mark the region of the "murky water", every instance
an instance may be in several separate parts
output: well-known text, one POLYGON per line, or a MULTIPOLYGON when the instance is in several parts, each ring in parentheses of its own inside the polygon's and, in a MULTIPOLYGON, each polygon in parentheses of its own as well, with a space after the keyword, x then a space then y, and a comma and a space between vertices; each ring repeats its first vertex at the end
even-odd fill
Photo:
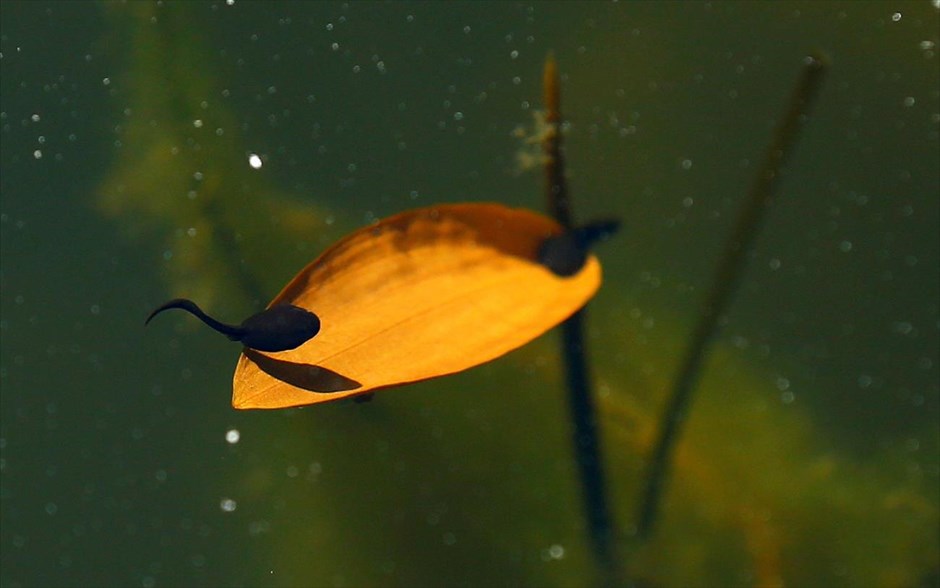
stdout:
POLYGON ((480 369, 378 394, 370 404, 335 403, 299 410, 237 413, 229 405, 237 349, 182 315, 142 328, 149 310, 172 296, 189 296, 232 323, 263 307, 292 275, 338 237, 379 217, 436 202, 493 201, 543 210, 541 174, 521 171, 527 150, 521 139, 540 106, 541 60, 552 49, 561 67, 570 183, 578 217, 619 216, 625 228, 599 250, 606 281, 589 309, 589 336, 625 582, 654 586, 723 585, 937 586, 940 459, 940 238, 940 138, 939 10, 936 3, 390 3, 235 3, 195 4, 2 3, 0 353, 3 586, 331 585, 491 585, 584 586, 596 578, 585 535, 555 333, 480 369), (644 545, 631 538, 646 460, 665 398, 722 246, 807 52, 826 52, 833 66, 794 153, 696 392, 655 537, 644 545))

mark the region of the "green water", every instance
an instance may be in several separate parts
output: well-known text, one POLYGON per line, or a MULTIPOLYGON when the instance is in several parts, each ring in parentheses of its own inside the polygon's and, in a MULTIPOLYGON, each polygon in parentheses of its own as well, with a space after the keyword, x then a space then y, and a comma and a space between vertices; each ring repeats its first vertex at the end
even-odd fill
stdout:
POLYGON ((295 272, 341 235, 378 217, 434 202, 491 201, 543 209, 540 174, 519 172, 517 127, 529 128, 540 104, 541 60, 552 49, 561 67, 570 183, 578 217, 619 216, 623 232, 599 250, 606 282, 590 307, 589 333, 624 582, 653 586, 937 586, 940 581, 940 356, 940 76, 937 2, 627 3, 248 3, 119 4, 12 2, 1 3, 0 308, 2 586, 447 586, 586 586, 597 579, 585 535, 555 334, 465 374, 379 393, 370 404, 337 403, 289 411, 235 412, 229 405, 237 348, 182 315, 142 328, 148 311, 171 296, 190 296, 233 323, 262 307, 295 272), (807 52, 825 51, 833 66, 783 180, 705 371, 679 448, 660 526, 652 542, 638 546, 631 536, 646 457, 664 399, 722 246, 807 52))

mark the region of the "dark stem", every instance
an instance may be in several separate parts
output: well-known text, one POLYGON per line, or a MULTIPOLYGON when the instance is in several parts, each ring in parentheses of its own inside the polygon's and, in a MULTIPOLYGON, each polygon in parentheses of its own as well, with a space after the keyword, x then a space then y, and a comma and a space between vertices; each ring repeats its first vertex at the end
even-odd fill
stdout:
POLYGON ((545 174, 547 194, 547 205, 550 215, 566 229, 572 229, 573 223, 570 202, 564 173, 564 160, 561 148, 562 121, 560 111, 560 90, 556 64, 553 56, 549 54, 544 65, 543 83, 545 106, 545 122, 548 126, 547 133, 543 142, 543 151, 546 159, 545 166, 545 174))
POLYGON ((189 312, 198 318, 207 325, 218 332, 227 336, 232 340, 240 340, 245 334, 245 329, 240 327, 226 324, 216 320, 205 313, 192 301, 184 298, 178 298, 169 301, 156 309, 149 315, 145 322, 145 326, 158 314, 169 309, 181 309, 189 312))
MULTIPOLYGON (((591 387, 583 325, 586 314, 582 308, 562 324, 562 347, 568 391, 568 402, 573 424, 574 449, 579 472, 592 549, 602 574, 602 585, 615 585, 619 576, 618 563, 613 545, 614 527, 607 495, 595 405, 591 387)), ((573 222, 570 202, 564 174, 564 162, 561 150, 561 135, 560 94, 556 64, 550 55, 546 60, 543 80, 545 97, 546 121, 550 126, 543 144, 548 208, 552 216, 567 230, 572 230, 573 222)), ((590 224, 581 237, 588 241, 597 239, 617 229, 613 222, 590 224)))
POLYGON ((661 429, 648 466, 647 480, 638 515, 637 537, 642 540, 651 536, 656 520, 675 444, 681 432, 681 427, 691 402, 692 394, 711 341, 718 331, 718 319, 726 310, 740 280, 748 253, 757 235, 761 220, 768 205, 772 203, 781 168, 792 152, 800 128, 820 87, 828 62, 820 56, 813 55, 806 58, 804 67, 785 114, 776 129, 769 149, 735 223, 732 234, 726 243, 699 321, 694 330, 663 415, 661 429))

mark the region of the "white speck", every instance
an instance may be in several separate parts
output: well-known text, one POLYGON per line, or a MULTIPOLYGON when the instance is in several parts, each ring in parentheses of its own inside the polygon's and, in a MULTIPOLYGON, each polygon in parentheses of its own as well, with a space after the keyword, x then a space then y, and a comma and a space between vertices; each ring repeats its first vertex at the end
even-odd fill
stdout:
POLYGON ((197 229, 194 227, 190 227, 186 232, 189 237, 195 237, 197 234, 197 229))
POLYGON ((904 107, 913 107, 916 102, 915 98, 911 96, 909 96, 904 98, 903 103, 904 107))
POLYGON ((203 172, 195 172, 193 175, 194 180, 198 181, 202 181, 204 177, 202 173, 203 172))
POLYGON ((512 81, 514 85, 518 85, 521 84, 521 77, 517 76, 516 76, 512 78, 512 81))
POLYGON ((235 444, 239 442, 240 438, 240 434, 239 430, 235 429, 231 429, 226 432, 225 436, 225 440, 230 444, 235 444))
POLYGON ((220 507, 222 511, 227 512, 233 512, 237 507, 237 503, 235 500, 228 498, 223 498, 220 502, 220 507))
POLYGON ((510 54, 511 59, 517 59, 519 55, 519 53, 517 50, 513 50, 510 54))
POLYGON ((339 47, 339 43, 335 42, 334 41, 331 45, 331 49, 334 51, 338 51, 339 47))
POLYGON ((471 32, 471 28, 469 25, 463 27, 463 31, 465 34, 469 34, 471 32))
POLYGON ((455 120, 459 121, 463 119, 464 116, 462 112, 455 112, 453 116, 454 120, 455 120))
POLYGON ((106 77, 107 78, 103 78, 102 82, 104 86, 109 86, 111 82, 110 78, 106 77))
POLYGON ((263 160, 259 155, 255 153, 251 153, 248 158, 248 161, 251 168, 256 169, 260 169, 263 165, 263 160))
POLYGON ((200 128, 203 126, 203 122, 201 119, 197 119, 193 121, 193 126, 196 128, 200 128))
POLYGON ((897 22, 901 20, 902 16, 902 14, 898 12, 892 14, 891 18, 893 22, 897 22))
POLYGON ((226 0, 226 5, 231 6, 235 4, 235 0, 226 0))
POLYGON ((33 157, 38 160, 39 159, 41 159, 43 155, 41 150, 38 150, 38 149, 33 152, 33 157))
POLYGON ((563 558, 565 554, 565 550, 564 547, 558 544, 554 544, 548 548, 548 554, 551 559, 559 560, 563 558))
POLYGON ((681 165, 682 169, 687 170, 691 169, 693 163, 691 159, 686 159, 682 160, 681 165))
POLYGON ((34 122, 39 122, 40 120, 40 115, 38 114, 34 114, 31 116, 31 120, 34 122))

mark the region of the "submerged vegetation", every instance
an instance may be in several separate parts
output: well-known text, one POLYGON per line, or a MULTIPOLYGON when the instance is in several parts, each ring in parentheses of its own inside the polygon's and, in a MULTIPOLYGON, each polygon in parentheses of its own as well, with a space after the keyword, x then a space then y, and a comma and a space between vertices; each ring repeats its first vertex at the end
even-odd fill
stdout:
POLYGON ((162 10, 158 4, 145 3, 106 7, 116 22, 134 22, 129 39, 131 68, 111 81, 114 102, 122 107, 113 169, 99 190, 98 208, 116 221, 127 236, 146 243, 162 243, 153 253, 155 265, 166 272, 169 290, 185 291, 190 298, 200 300, 208 310, 240 316, 268 301, 285 275, 289 275, 294 250, 309 248, 312 255, 320 245, 315 236, 323 234, 325 216, 309 199, 289 196, 271 186, 248 161, 252 155, 240 141, 241 125, 225 105, 227 92, 206 63, 206 55, 199 34, 181 14, 187 10, 162 10))
MULTIPOLYGON (((495 363, 441 383, 427 383, 362 406, 346 404, 293 412, 282 421, 265 420, 257 446, 238 457, 225 484, 252 521, 264 521, 265 532, 226 537, 234 559, 257 558, 257 577, 240 579, 248 583, 580 585, 590 568, 567 434, 556 349, 544 338, 495 363), (276 462, 293 468, 286 478, 276 462)), ((634 516, 661 409, 689 329, 666 307, 655 309, 659 338, 646 339, 644 318, 623 305, 627 276, 609 275, 591 314, 590 335, 612 509, 621 533, 614 539, 627 577, 653 585, 919 585, 939 568, 937 480, 911 465, 907 448, 891 444, 864 458, 837 448, 800 404, 782 400, 776 374, 787 366, 771 365, 725 340, 719 341, 705 367, 685 434, 678 443, 659 531, 646 543, 636 541, 634 516)), ((323 246, 324 215, 313 195, 288 195, 266 184, 247 163, 248 151, 239 140, 238 118, 229 108, 198 29, 185 18, 186 6, 162 11, 154 23, 154 4, 108 9, 133 31, 128 76, 116 81, 115 103, 123 105, 121 140, 112 172, 101 187, 98 208, 152 254, 169 294, 190 296, 227 315, 260 308, 302 257, 313 259, 323 246)), ((937 468, 936 425, 921 432, 937 468)), ((355 218, 354 202, 339 215, 355 218)))

